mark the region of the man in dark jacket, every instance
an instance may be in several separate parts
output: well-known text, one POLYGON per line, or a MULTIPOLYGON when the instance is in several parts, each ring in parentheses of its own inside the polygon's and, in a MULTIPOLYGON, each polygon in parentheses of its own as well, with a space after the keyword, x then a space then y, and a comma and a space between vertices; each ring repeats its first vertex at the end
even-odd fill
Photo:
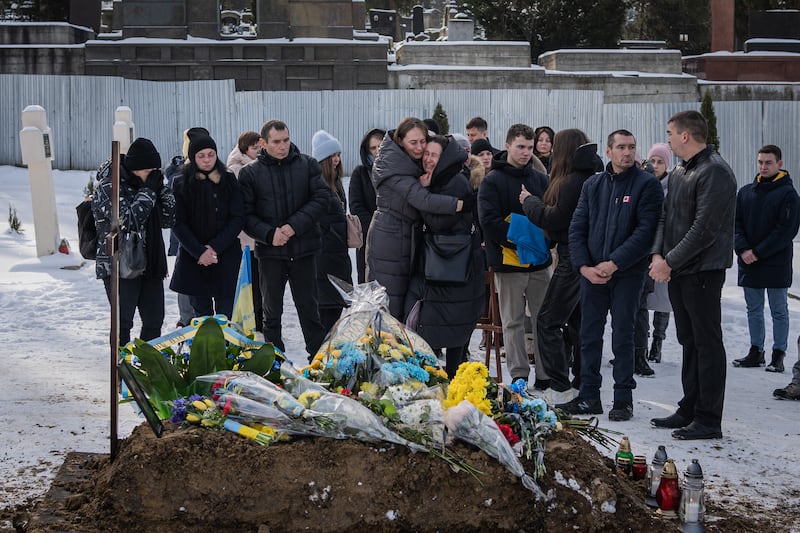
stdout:
POLYGON ((603 412, 600 396, 602 377, 600 373, 606 317, 610 310, 612 323, 612 348, 614 356, 614 402, 608 418, 613 421, 629 420, 633 415, 632 390, 637 386, 634 377, 634 339, 635 319, 647 269, 647 261, 662 208, 663 196, 661 185, 653 175, 643 171, 636 165, 636 139, 628 130, 617 130, 608 136, 606 154, 610 161, 603 172, 594 175, 585 182, 569 229, 569 248, 573 266, 581 275, 581 383, 579 395, 571 401, 557 406, 570 414, 599 414, 603 412))
MULTIPOLYGON (((530 368, 525 339, 526 302, 532 318, 537 316, 549 282, 551 257, 541 264, 520 264, 514 244, 508 241, 509 216, 513 213, 523 213, 519 198, 523 185, 531 194, 541 197, 547 186, 547 176, 532 168, 534 135, 532 127, 522 124, 515 124, 509 129, 506 140, 506 150, 498 153, 493 160, 492 169, 480 185, 478 193, 478 207, 480 223, 484 233, 487 264, 493 268, 498 297, 508 369, 513 381, 520 379, 528 380, 530 368)), ((537 366, 537 380, 546 378, 537 366)), ((535 327, 534 334, 534 346, 536 346, 535 327)))
POLYGON ((668 141, 674 154, 684 160, 671 172, 669 190, 653 249, 650 276, 657 282, 669 281, 668 290, 674 313, 677 336, 683 348, 682 380, 683 396, 675 413, 667 417, 650 419, 654 427, 673 428, 672 437, 679 439, 713 439, 722 437, 721 426, 726 376, 726 356, 721 327, 721 293, 725 278, 725 270, 732 265, 735 208, 737 184, 733 171, 712 146, 706 146, 708 127, 705 118, 697 111, 678 112, 670 118, 667 129, 668 141))
POLYGON ((747 310, 751 347, 746 357, 734 360, 733 365, 739 367, 759 367, 765 365, 764 352, 765 329, 764 318, 764 293, 766 289, 773 326, 773 344, 771 364, 765 370, 773 372, 784 372, 783 360, 787 349, 789 328, 788 289, 792 283, 793 240, 800 224, 800 208, 798 196, 788 172, 782 170, 782 158, 781 149, 774 145, 766 145, 759 150, 757 157, 759 172, 754 181, 742 187, 737 196, 735 223, 735 251, 738 256, 738 285, 743 287, 747 310))
POLYGON ((262 152, 257 160, 240 171, 239 180, 243 191, 245 210, 245 231, 256 240, 256 255, 259 260, 264 313, 264 337, 281 350, 285 350, 281 332, 281 321, 285 283, 289 282, 308 353, 313 356, 321 344, 326 333, 321 323, 318 310, 315 255, 321 246, 320 232, 317 220, 326 212, 327 192, 319 164, 312 158, 299 152, 298 148, 290 141, 288 126, 279 120, 269 120, 261 129, 262 152))

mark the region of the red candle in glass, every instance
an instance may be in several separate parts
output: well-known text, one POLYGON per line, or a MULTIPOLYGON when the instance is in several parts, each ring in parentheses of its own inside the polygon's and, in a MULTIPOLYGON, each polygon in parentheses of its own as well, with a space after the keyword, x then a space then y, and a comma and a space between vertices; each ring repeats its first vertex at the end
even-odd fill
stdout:
POLYGON ((647 467, 646 460, 645 456, 635 456, 633 461, 632 470, 632 476, 634 480, 639 480, 645 478, 647 473, 647 467))
POLYGON ((656 501, 659 507, 659 510, 662 515, 670 517, 675 516, 680 503, 680 490, 678 482, 677 470, 672 460, 668 460, 665 464, 662 473, 661 481, 656 494, 656 501))

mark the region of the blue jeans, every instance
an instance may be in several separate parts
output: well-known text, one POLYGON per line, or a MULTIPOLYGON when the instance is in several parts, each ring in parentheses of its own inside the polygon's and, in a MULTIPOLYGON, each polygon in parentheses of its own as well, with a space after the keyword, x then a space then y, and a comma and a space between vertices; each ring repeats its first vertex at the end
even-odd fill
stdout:
POLYGON ((787 348, 789 328, 788 295, 788 288, 759 288, 743 287, 747 311, 748 322, 751 344, 763 350, 765 338, 764 305, 764 294, 766 290, 773 326, 773 350, 780 350, 785 352, 787 348))

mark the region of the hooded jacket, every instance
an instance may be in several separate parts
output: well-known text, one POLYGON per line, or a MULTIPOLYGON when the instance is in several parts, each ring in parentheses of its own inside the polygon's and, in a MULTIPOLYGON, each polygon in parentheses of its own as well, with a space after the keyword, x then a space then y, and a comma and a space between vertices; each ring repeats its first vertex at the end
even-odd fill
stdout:
POLYGON ((593 266, 608 260, 614 261, 618 269, 614 276, 642 274, 646 271, 650 252, 661 212, 663 201, 663 194, 660 182, 651 174, 641 170, 635 165, 618 174, 613 173, 612 164, 608 163, 605 171, 595 174, 584 183, 569 229, 569 247, 573 268, 579 272, 581 266, 593 266))
POLYGON ((800 200, 788 172, 782 170, 771 180, 765 180, 758 174, 753 182, 742 187, 738 193, 737 198, 735 221, 735 251, 738 256, 750 248, 759 260, 747 265, 738 257, 738 286, 760 288, 786 288, 792 285, 793 240, 800 225, 800 200))
POLYGON ((263 150, 256 161, 242 168, 239 175, 244 200, 245 222, 245 232, 256 240, 256 254, 258 258, 287 260, 309 256, 317 252, 321 245, 318 220, 326 211, 327 187, 321 175, 321 169, 316 160, 304 154, 292 143, 288 155, 283 159, 276 159, 263 150), (284 246, 273 247, 272 242, 275 229, 288 223, 296 233, 284 246))
POLYGON ((710 147, 706 147, 688 161, 683 161, 670 172, 669 190, 652 251, 661 254, 672 269, 672 277, 712 270, 726 269, 732 265, 735 209, 737 188, 735 176, 728 164, 710 147))
MULTIPOLYGON (((434 283, 425 280, 423 260, 417 264, 409 288, 405 312, 409 312, 417 300, 423 300, 417 331, 434 349, 466 345, 484 307, 484 267, 479 235, 473 226, 473 214, 469 210, 451 214, 439 214, 421 213, 428 233, 433 234, 472 234, 471 268, 468 277, 461 283, 434 283)), ((468 154, 452 139, 445 148, 434 171, 429 189, 435 193, 464 200, 474 193, 467 178, 462 172, 463 163, 468 154)))
POLYGON ((480 185, 478 193, 478 206, 479 218, 485 241, 487 263, 497 272, 524 272, 545 269, 552 263, 551 259, 541 265, 525 267, 503 265, 501 245, 507 248, 516 249, 515 245, 506 239, 509 224, 505 219, 512 213, 524 214, 519 200, 522 184, 533 195, 541 198, 548 184, 547 175, 533 169, 531 161, 521 168, 514 167, 507 162, 507 151, 501 151, 492 159, 492 169, 480 185))
POLYGON ((451 214, 456 212, 457 198, 434 194, 420 185, 418 178, 423 173, 422 169, 393 139, 394 130, 386 133, 373 167, 373 182, 376 192, 376 210, 367 235, 367 249, 366 254, 370 280, 376 280, 386 288, 390 301, 390 313, 400 320, 404 317, 405 301, 413 263, 416 258, 415 248, 418 244, 421 222, 420 211, 438 214, 451 214))
POLYGON ((552 241, 556 243, 567 244, 569 240, 569 226, 584 183, 591 175, 602 170, 603 166, 602 161, 597 154, 597 144, 590 143, 579 146, 573 157, 572 164, 572 172, 565 178, 559 189, 555 204, 551 206, 545 205, 541 197, 535 196, 528 197, 523 205, 523 210, 530 221, 544 230, 552 241))
POLYGON ((368 131, 360 143, 360 154, 361 164, 354 168, 350 177, 348 196, 350 205, 350 212, 359 217, 364 233, 368 230, 373 215, 376 209, 376 193, 372 181, 372 174, 374 161, 369 150, 369 139, 377 132, 383 131, 376 128, 368 131))

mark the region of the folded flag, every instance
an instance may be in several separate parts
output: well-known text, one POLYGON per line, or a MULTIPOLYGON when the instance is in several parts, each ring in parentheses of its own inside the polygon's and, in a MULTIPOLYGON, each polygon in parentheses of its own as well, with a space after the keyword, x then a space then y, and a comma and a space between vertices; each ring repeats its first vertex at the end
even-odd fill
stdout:
POLYGON ((535 266, 545 264, 550 258, 549 242, 545 236, 543 230, 531 222, 526 216, 514 212, 510 216, 509 226, 507 234, 507 240, 517 245, 517 253, 520 263, 533 265, 535 266))

